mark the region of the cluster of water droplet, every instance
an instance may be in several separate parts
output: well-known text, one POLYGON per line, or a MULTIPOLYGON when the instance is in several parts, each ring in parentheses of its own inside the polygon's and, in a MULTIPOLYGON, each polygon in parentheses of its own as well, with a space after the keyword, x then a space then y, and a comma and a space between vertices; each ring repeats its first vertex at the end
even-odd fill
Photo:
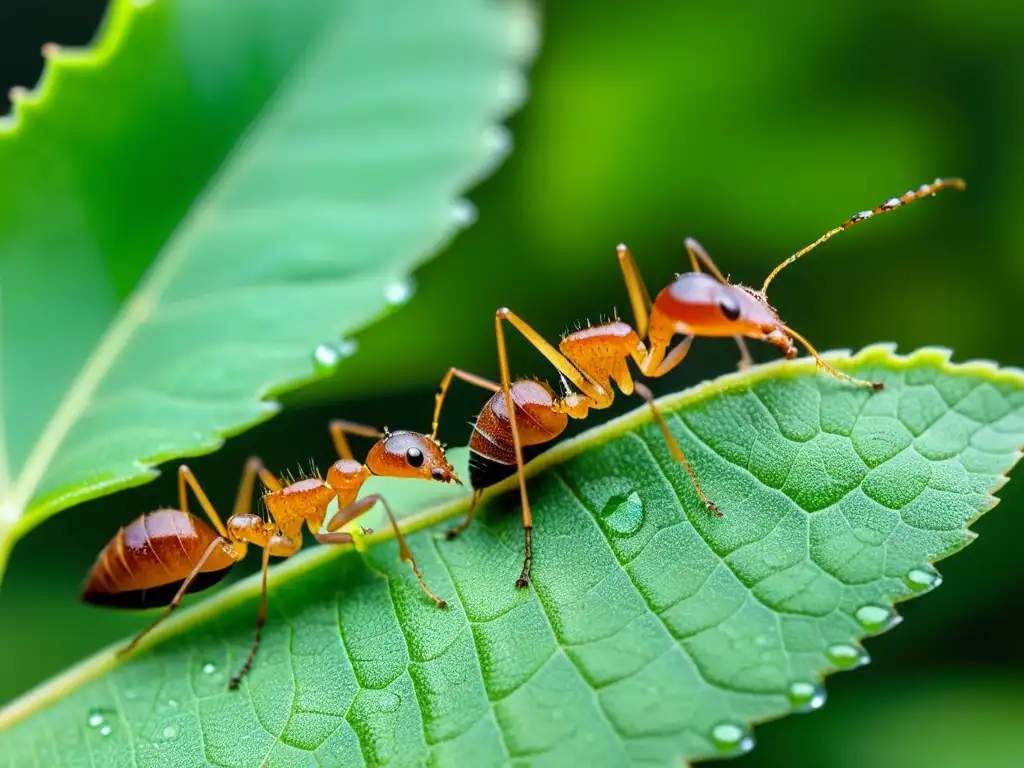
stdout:
POLYGON ((323 343, 317 346, 313 353, 314 366, 317 372, 325 374, 334 371, 343 360, 354 355, 358 348, 358 342, 353 339, 344 339, 336 342, 323 343))
POLYGON ((113 732, 112 713, 102 709, 97 708, 89 711, 86 722, 90 729, 96 730, 101 736, 107 737, 113 732))

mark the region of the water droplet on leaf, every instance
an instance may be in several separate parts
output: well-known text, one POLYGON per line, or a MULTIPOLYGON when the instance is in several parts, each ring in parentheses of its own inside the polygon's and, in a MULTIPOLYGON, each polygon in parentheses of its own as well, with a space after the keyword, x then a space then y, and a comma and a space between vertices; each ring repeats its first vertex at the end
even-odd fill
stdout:
POLYGON ((108 724, 109 725, 104 725, 100 728, 99 732, 101 736, 109 736, 112 732, 112 726, 108 724))
POLYGON ((880 632, 888 629, 899 623, 901 617, 892 610, 878 606, 872 605, 866 605, 856 611, 855 617, 859 624, 866 630, 870 632, 880 632))
POLYGON ((823 684, 808 682, 796 682, 791 684, 787 692, 787 696, 795 712, 802 713, 814 711, 823 706, 826 700, 826 692, 823 684))
POLYGON ((179 706, 179 702, 177 700, 173 699, 169 699, 167 703, 170 708, 176 708, 179 706))
POLYGON ((508 104, 513 105, 520 104, 526 98, 527 86, 525 79, 518 73, 510 73, 501 79, 497 87, 497 93, 498 97, 508 104))
POLYGON ((313 354, 314 368, 321 373, 329 373, 334 371, 343 359, 350 357, 356 352, 358 345, 354 339, 346 339, 340 341, 324 343, 317 346, 313 354))
POLYGON ((178 734, 178 728, 173 725, 168 725, 163 729, 162 733, 164 738, 168 740, 174 739, 178 734))
POLYGON ((390 305, 398 305, 406 303, 413 295, 416 289, 415 283, 411 277, 406 277, 402 279, 386 286, 384 292, 385 301, 390 305))
POLYGON ((628 536, 634 534, 642 525, 644 518, 644 511, 643 504, 638 492, 634 491, 628 495, 617 495, 610 498, 600 513, 602 521, 615 535, 628 536))
POLYGON ((89 711, 87 718, 87 724, 92 728, 100 728, 106 721, 106 714, 103 710, 97 709, 89 711))
POLYGON ((382 691, 379 703, 380 710, 387 712, 393 712, 399 709, 401 702, 401 697, 386 691, 382 691))
POLYGON ((460 227, 464 228, 476 223, 478 216, 478 211, 474 204, 468 200, 464 199, 459 199, 453 204, 452 213, 452 217, 455 223, 460 227))
POLYGON ((503 126, 494 125, 484 131, 483 138, 483 143, 486 149, 495 154, 500 155, 507 155, 511 150, 513 141, 510 131, 503 126))
POLYGON ((745 753, 753 749, 754 743, 753 737, 745 727, 734 723, 722 723, 712 728, 711 739, 718 751, 725 753, 745 753))
POLYGON ((843 669, 847 669, 867 664, 869 660, 867 654, 861 649, 851 644, 836 644, 831 646, 826 650, 825 654, 832 664, 843 669))
POLYGON ((208 662, 203 665, 202 670, 204 674, 211 675, 213 674, 218 670, 215 664, 211 662, 208 662))
POLYGON ((942 582, 941 576, 935 570, 913 569, 903 578, 907 586, 912 590, 916 592, 924 592, 938 587, 942 582))

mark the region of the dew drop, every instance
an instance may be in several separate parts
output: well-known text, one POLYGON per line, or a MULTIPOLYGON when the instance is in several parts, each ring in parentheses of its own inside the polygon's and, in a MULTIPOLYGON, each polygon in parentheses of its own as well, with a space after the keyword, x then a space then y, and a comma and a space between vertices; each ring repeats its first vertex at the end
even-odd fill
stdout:
POLYGON ((643 504, 638 492, 634 491, 628 495, 618 495, 611 497, 602 510, 600 514, 603 523, 616 535, 627 536, 634 534, 642 525, 644 518, 644 511, 643 504))
POLYGON ((510 73, 503 78, 498 84, 497 89, 497 94, 499 99, 503 100, 506 104, 513 105, 521 104, 525 99, 527 91, 527 84, 525 79, 518 73, 510 73))
POLYGON ((113 729, 111 725, 107 724, 102 726, 99 730, 100 735, 105 737, 111 734, 113 729))
POLYGON ((381 695, 379 702, 379 707, 381 711, 388 712, 393 712, 399 709, 401 702, 401 698, 398 696, 384 690, 381 695))
POLYGON ((173 725, 168 725, 163 729, 162 733, 164 738, 168 740, 174 739, 178 734, 178 728, 173 725))
POLYGON ((851 644, 846 644, 842 643, 830 646, 825 653, 826 657, 837 667, 844 669, 848 669, 866 664, 868 663, 869 659, 866 653, 861 649, 851 644))
POLYGON ((98 728, 104 725, 106 721, 106 717, 104 711, 97 709, 89 711, 87 718, 87 723, 90 728, 98 728))
POLYGON ((393 283, 388 284, 384 290, 384 297, 386 302, 391 306, 405 304, 413 295, 416 289, 415 283, 411 277, 406 277, 393 283))
POLYGON ((202 670, 204 674, 210 675, 214 674, 217 670, 217 666, 212 662, 208 662, 203 665, 202 670))
POLYGON ((334 371, 343 359, 350 357, 356 352, 358 345, 354 339, 347 339, 339 341, 319 344, 314 351, 313 356, 314 368, 321 373, 329 373, 334 371))
POLYGON ((314 366, 317 371, 324 372, 334 371, 341 359, 333 345, 327 344, 319 344, 313 352, 314 366))
POLYGON ((173 699, 169 699, 167 703, 167 705, 171 708, 176 708, 179 706, 179 702, 177 700, 173 699))
POLYGON ((510 131, 503 126, 494 125, 484 131, 483 138, 483 143, 486 149, 495 154, 500 155, 508 154, 511 150, 513 141, 510 131))
POLYGON ((715 726, 711 732, 711 739, 716 748, 723 753, 746 753, 753 749, 754 745, 753 737, 745 727, 734 723, 722 723, 715 726))
POLYGON ((866 630, 870 632, 881 632, 891 628, 901 621, 901 617, 893 611, 879 606, 871 605, 866 605, 856 611, 855 617, 859 624, 866 630))
POLYGON ((928 591, 937 587, 942 584, 942 578, 935 570, 914 569, 907 573, 904 579, 907 586, 912 590, 916 592, 921 592, 928 591))
POLYGON ((823 706, 826 700, 826 690, 822 684, 809 682, 796 682, 791 684, 787 692, 787 696, 794 711, 800 713, 810 712, 818 709, 823 706))
POLYGON ((478 216, 478 211, 474 204, 468 200, 464 199, 459 199, 453 204, 452 211, 452 217, 457 226, 464 228, 476 223, 478 216))

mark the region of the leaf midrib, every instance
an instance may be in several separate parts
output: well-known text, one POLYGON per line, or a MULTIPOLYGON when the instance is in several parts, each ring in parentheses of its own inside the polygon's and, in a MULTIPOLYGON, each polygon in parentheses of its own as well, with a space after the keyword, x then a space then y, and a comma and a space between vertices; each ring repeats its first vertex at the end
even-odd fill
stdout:
MULTIPOLYGON (((169 235, 163 247, 155 254, 153 263, 99 340, 31 448, 19 475, 15 479, 8 464, 4 415, 2 354, 0 357, 0 536, 4 536, 3 527, 16 525, 23 517, 53 458, 68 433, 91 402, 104 377, 139 327, 150 317, 190 251, 182 245, 201 228, 205 217, 215 216, 210 207, 210 201, 225 177, 237 166, 236 157, 252 136, 254 126, 260 124, 292 83, 293 72, 300 71, 315 57, 328 28, 333 26, 340 11, 335 7, 311 36, 302 55, 297 56, 263 104, 225 153, 220 165, 212 172, 179 224, 169 235)), ((102 50, 103 40, 96 42, 93 50, 102 50)), ((104 34, 113 36, 118 32, 107 29, 104 34)))

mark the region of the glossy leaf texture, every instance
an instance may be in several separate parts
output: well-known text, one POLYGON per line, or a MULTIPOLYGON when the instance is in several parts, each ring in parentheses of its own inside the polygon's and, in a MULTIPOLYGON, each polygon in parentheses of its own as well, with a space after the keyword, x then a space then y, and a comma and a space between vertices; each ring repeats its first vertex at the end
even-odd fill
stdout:
POLYGON ((413 288, 407 273, 466 222, 465 205, 456 196, 503 157, 510 141, 497 121, 521 101, 524 89, 520 68, 532 54, 534 21, 526 5, 500 0, 374 1, 113 0, 95 45, 83 51, 46 47, 47 67, 37 89, 13 93, 14 112, 0 123, 0 425, 0 572, 12 541, 60 508, 154 478, 154 463, 213 450, 228 436, 271 416, 278 406, 267 398, 336 367, 352 348, 338 340, 408 298, 413 288))
MULTIPOLYGON (((887 385, 875 394, 815 373, 813 361, 775 363, 735 374, 661 401, 671 427, 725 518, 709 517, 643 408, 553 449, 530 466, 536 544, 532 587, 516 590, 522 542, 516 494, 492 495, 471 529, 453 542, 438 534, 466 509, 464 499, 408 517, 411 545, 430 584, 451 603, 444 612, 423 598, 388 534, 375 534, 365 554, 321 547, 274 569, 267 634, 254 670, 238 692, 227 691, 227 679, 247 653, 256 607, 257 581, 250 579, 166 623, 137 656, 123 661, 105 652, 0 714, 0 751, 12 764, 79 765, 452 765, 677 765, 683 760, 740 754, 753 746, 753 723, 812 710, 826 701, 822 676, 867 662, 861 640, 897 624, 894 603, 925 593, 941 582, 933 563, 971 542, 968 525, 989 508, 1024 445, 1024 372, 983 363, 951 364, 943 350, 926 349, 902 358, 887 347, 872 347, 853 357, 831 356, 836 365, 887 385)), ((394 497, 414 506, 418 484, 407 481, 394 497)))

